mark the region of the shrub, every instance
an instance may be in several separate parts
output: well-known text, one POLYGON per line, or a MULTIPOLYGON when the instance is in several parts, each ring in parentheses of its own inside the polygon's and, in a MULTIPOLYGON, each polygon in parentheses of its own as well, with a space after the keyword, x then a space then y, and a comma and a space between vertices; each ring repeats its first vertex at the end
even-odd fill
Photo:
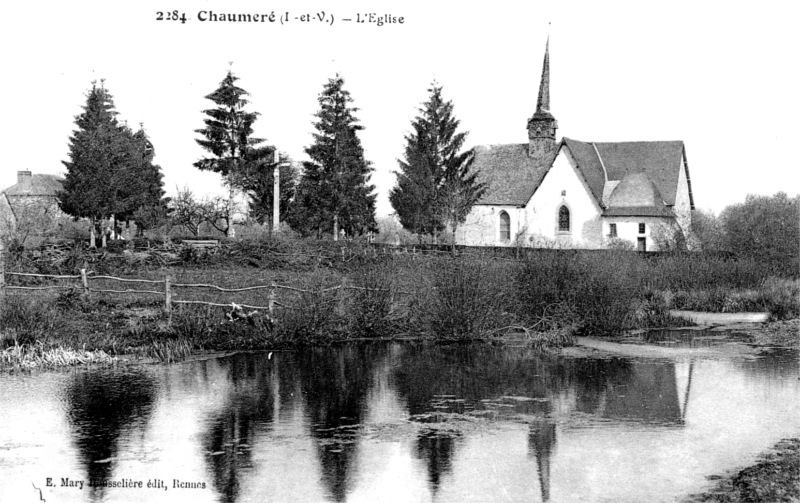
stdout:
POLYGON ((769 278, 764 284, 759 292, 760 296, 760 301, 766 308, 770 314, 772 319, 779 320, 791 319, 800 317, 800 280, 794 280, 774 278, 769 278))
POLYGON ((14 344, 29 344, 46 337, 59 326, 59 314, 50 301, 46 301, 24 295, 10 295, 6 294, 0 304, 0 336, 5 347, 14 344))
POLYGON ((464 258, 460 259, 447 258, 429 261, 431 282, 430 288, 422 292, 416 307, 420 312, 418 318, 426 331, 437 338, 452 339, 471 339, 484 337, 507 322, 508 314, 503 310, 508 299, 505 275, 502 270, 502 266, 485 259, 464 258))
POLYGON ((325 335, 329 340, 334 338, 334 330, 340 290, 330 275, 318 269, 313 274, 301 278, 288 300, 281 299, 281 304, 276 316, 276 336, 281 340, 298 343, 304 343, 320 339, 325 335))
POLYGON ((386 336, 391 332, 391 317, 395 295, 393 281, 394 271, 386 264, 370 264, 352 274, 352 279, 356 288, 348 291, 348 315, 350 335, 365 337, 386 336))

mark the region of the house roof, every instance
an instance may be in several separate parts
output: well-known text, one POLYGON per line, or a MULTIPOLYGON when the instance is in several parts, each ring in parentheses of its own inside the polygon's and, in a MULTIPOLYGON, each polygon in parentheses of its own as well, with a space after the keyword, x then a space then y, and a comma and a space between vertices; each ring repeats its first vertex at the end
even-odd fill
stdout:
POLYGON ((55 175, 43 174, 32 174, 30 177, 8 188, 3 192, 10 197, 33 196, 55 196, 58 191, 62 190, 63 184, 63 179, 55 175))
POLYGON ((486 205, 505 205, 524 206, 538 187, 553 160, 550 155, 546 159, 528 157, 528 143, 524 144, 488 145, 479 146, 474 149, 475 155, 473 163, 473 168, 478 174, 477 178, 479 182, 487 183, 487 190, 477 204, 486 205))

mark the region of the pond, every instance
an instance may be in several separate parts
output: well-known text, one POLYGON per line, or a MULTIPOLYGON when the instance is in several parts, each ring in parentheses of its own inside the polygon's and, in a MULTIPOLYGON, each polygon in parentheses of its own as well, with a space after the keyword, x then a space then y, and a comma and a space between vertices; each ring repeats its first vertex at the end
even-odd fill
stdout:
POLYGON ((773 350, 757 356, 695 357, 682 353, 674 358, 624 358, 598 354, 569 357, 504 346, 377 343, 286 352, 241 354, 179 364, 0 375, 0 501, 199 502, 327 501, 331 502, 594 501, 672 501, 710 486, 708 476, 749 463, 782 438, 800 435, 800 376, 797 351, 773 350))

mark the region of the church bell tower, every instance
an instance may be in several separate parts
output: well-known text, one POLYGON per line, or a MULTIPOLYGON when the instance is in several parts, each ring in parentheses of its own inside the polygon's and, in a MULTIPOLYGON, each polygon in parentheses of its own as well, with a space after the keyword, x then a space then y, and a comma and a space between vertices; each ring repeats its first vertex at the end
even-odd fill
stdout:
POLYGON ((555 153, 556 147, 556 137, 557 121, 550 112, 549 72, 549 35, 548 38, 544 58, 542 74, 539 91, 536 111, 527 123, 529 143, 528 156, 534 158, 547 159, 555 153))

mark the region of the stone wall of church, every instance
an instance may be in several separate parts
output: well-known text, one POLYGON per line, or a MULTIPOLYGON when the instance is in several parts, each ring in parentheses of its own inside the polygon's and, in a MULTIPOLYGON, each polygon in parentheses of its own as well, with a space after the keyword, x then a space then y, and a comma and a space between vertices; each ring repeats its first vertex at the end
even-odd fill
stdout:
POLYGON ((465 222, 459 226, 455 238, 457 244, 471 246, 515 246, 519 239, 525 239, 519 234, 526 228, 525 223, 526 214, 524 208, 507 205, 475 205, 465 222), (506 212, 509 216, 510 223, 509 234, 509 239, 501 239, 500 212, 506 212))
POLYGON ((528 225, 525 233, 532 246, 547 246, 587 248, 601 248, 603 244, 601 210, 592 196, 588 186, 578 171, 574 160, 566 148, 562 148, 552 166, 526 207, 528 225), (565 205, 569 211, 569 231, 559 231, 559 208, 565 205))
POLYGON ((660 251, 656 234, 668 232, 675 227, 675 220, 667 217, 637 216, 628 216, 624 217, 604 217, 602 227, 606 246, 612 238, 611 233, 611 224, 616 224, 616 239, 628 242, 635 249, 637 249, 639 239, 644 237, 647 251, 660 251), (640 228, 640 224, 644 224, 644 233, 639 232, 640 228))

